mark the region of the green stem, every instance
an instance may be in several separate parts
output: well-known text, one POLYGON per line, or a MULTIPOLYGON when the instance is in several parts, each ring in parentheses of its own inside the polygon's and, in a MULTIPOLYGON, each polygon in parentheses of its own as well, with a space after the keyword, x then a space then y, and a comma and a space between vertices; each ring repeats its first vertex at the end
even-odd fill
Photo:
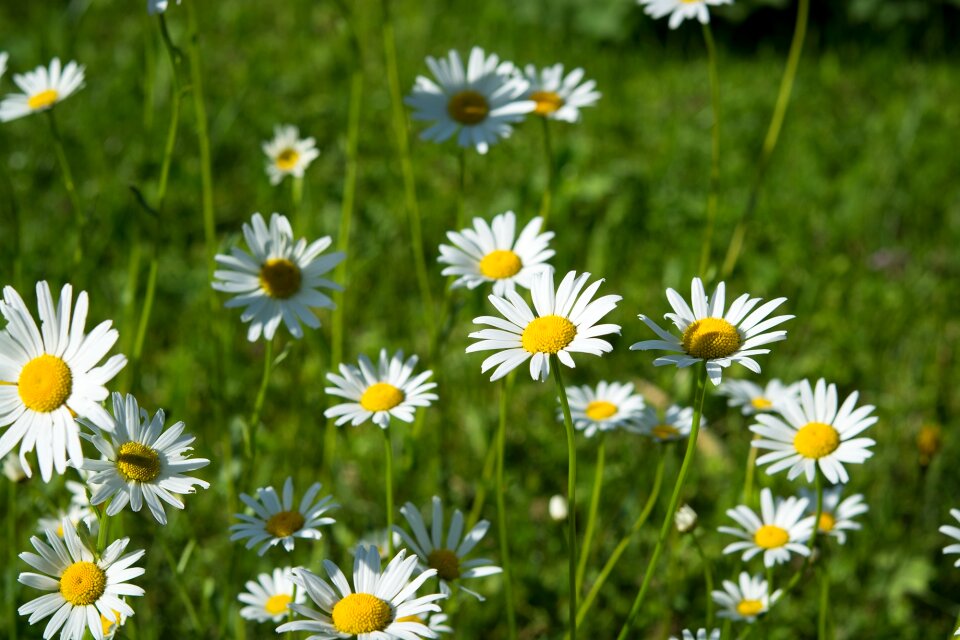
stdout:
POLYGON ((303 177, 298 177, 294 176, 291 181, 291 196, 292 208, 293 228, 297 230, 301 233, 306 233, 303 227, 303 223, 301 219, 301 208, 303 196, 303 189, 304 181, 303 177))
POLYGON ((818 640, 826 640, 827 636, 827 621, 829 606, 829 593, 830 587, 827 566, 823 565, 820 572, 820 593, 818 619, 818 640))
POLYGON ((507 526, 505 500, 504 464, 507 414, 509 387, 506 377, 501 379, 499 410, 499 419, 496 440, 496 495, 498 528, 501 558, 503 567, 504 595, 506 608, 509 640, 516 640, 517 636, 515 605, 513 598, 512 581, 512 571, 509 552, 509 532, 507 526))
POLYGON ((98 517, 98 528, 97 551, 97 555, 102 554, 106 547, 106 543, 109 526, 109 517, 106 512, 106 505, 104 505, 99 509, 95 511, 98 517))
MULTIPOLYGON (((756 461, 758 453, 758 449, 751 444, 747 458, 745 472, 745 479, 741 499, 742 503, 749 505, 753 503, 752 498, 754 481, 755 477, 756 461)), ((759 439, 760 435, 754 435, 753 440, 759 439)))
POLYGON ((193 601, 183 584, 182 577, 182 572, 178 571, 177 562, 171 551, 165 538, 162 543, 164 553, 169 565, 175 589, 187 613, 187 616, 194 631, 198 632, 202 629, 193 601))
POLYGON ((273 367, 273 339, 266 340, 264 351, 264 362, 261 380, 255 402, 248 423, 249 435, 245 443, 245 456, 251 460, 250 467, 254 466, 256 451, 257 432, 268 386, 273 367))
POLYGON ((393 552, 393 491, 392 486, 393 464, 393 450, 389 427, 385 429, 381 429, 384 438, 385 466, 386 518, 387 541, 386 542, 387 556, 392 558, 393 552))
MULTIPOLYGON (((958 616, 952 629, 956 630, 960 629, 960 614, 958 614, 958 616)), ((951 631, 950 639, 952 640, 955 636, 955 632, 951 631)))
POLYGON ((191 81, 200 159, 202 196, 202 211, 205 245, 210 269, 212 270, 216 251, 215 222, 213 195, 212 158, 208 123, 203 90, 199 35, 195 9, 193 0, 186 3, 190 37, 189 54, 191 81))
POLYGON ((146 289, 141 313, 138 324, 130 365, 133 378, 132 385, 137 385, 137 372, 142 354, 146 334, 155 297, 158 266, 158 259, 156 255, 156 247, 153 248, 153 256, 150 261, 146 289))
POLYGON ((705 274, 709 265, 713 236, 717 214, 720 173, 720 101, 716 46, 709 23, 701 25, 708 56, 709 79, 711 92, 711 101, 713 116, 711 131, 711 168, 706 210, 706 221, 698 273, 705 274))
MULTIPOLYGON (((17 550, 19 546, 17 536, 17 483, 7 480, 7 545, 9 555, 8 562, 8 567, 16 567, 17 557, 17 550)), ((17 623, 18 619, 16 602, 15 597, 14 578, 15 572, 7 570, 6 575, 6 597, 8 608, 7 627, 9 640, 16 640, 18 636, 17 623)))
POLYGON ((706 605, 707 609, 706 620, 706 627, 708 630, 713 628, 714 624, 714 611, 715 607, 712 596, 714 582, 713 577, 712 564, 705 552, 695 529, 690 533, 695 547, 700 557, 703 568, 706 591, 706 605))
POLYGON ((783 590, 782 597, 787 596, 799 582, 804 573, 808 570, 812 563, 816 540, 819 530, 819 525, 823 510, 823 488, 822 473, 817 466, 815 478, 815 484, 817 496, 817 500, 814 524, 812 532, 808 542, 809 553, 806 560, 796 572, 783 590))
POLYGON ((546 229, 551 211, 553 198, 556 186, 556 169, 552 147, 551 132, 548 118, 544 116, 540 118, 542 122, 543 138, 544 162, 547 169, 547 181, 545 190, 543 194, 540 210, 540 216, 543 220, 542 228, 546 229))
POLYGON ((576 589, 579 595, 581 591, 595 527, 603 479, 605 460, 605 435, 601 431, 598 435, 598 444, 595 471, 586 527, 580 553, 576 576, 576 589))
POLYGON ((498 453, 497 436, 495 435, 488 444, 481 475, 481 481, 477 489, 472 506, 466 521, 466 527, 468 530, 474 526, 479 519, 482 510, 486 499, 486 489, 489 482, 494 473, 498 453))
POLYGON ((54 144, 55 152, 61 169, 63 181, 76 218, 77 236, 77 242, 74 255, 74 265, 79 264, 83 257, 83 244, 86 222, 85 214, 78 195, 58 124, 53 109, 46 110, 54 144))
POLYGON ((565 387, 563 383, 561 371, 561 364, 556 354, 551 354, 550 358, 558 393, 560 398, 566 432, 568 463, 568 517, 568 547, 569 569, 569 634, 570 640, 576 640, 577 590, 576 572, 577 568, 576 509, 576 456, 575 433, 565 387))
POLYGON ((160 172, 155 208, 158 213, 162 211, 164 205, 172 159, 176 144, 182 96, 180 72, 181 53, 171 40, 163 13, 158 15, 161 34, 170 61, 174 83, 173 98, 171 106, 171 117, 164 150, 164 154, 160 172))
POLYGON ((628 636, 640 611, 646 593, 652 581, 653 574, 671 528, 683 486, 692 464, 696 449, 696 445, 701 419, 704 399, 706 392, 705 386, 707 375, 705 364, 701 364, 697 380, 695 410, 686 451, 676 483, 673 490, 653 554, 645 570, 642 584, 626 621, 618 636, 618 640, 625 640, 628 636))

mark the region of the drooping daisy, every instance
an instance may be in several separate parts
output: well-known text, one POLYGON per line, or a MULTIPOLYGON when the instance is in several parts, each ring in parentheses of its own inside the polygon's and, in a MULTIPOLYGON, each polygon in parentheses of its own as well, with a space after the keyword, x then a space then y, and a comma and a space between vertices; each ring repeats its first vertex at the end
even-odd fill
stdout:
MULTIPOLYGON (((483 559, 464 560, 485 535, 491 523, 483 519, 464 535, 464 517, 460 510, 454 511, 447 534, 443 533, 443 507, 439 497, 433 496, 432 501, 432 517, 431 534, 429 534, 419 509, 408 501, 400 510, 413 532, 413 537, 395 524, 394 529, 419 558, 423 566, 437 570, 441 591, 445 596, 451 593, 449 582, 489 576, 501 573, 502 569, 491 564, 491 560, 483 559)), ((481 595, 463 586, 461 581, 459 586, 463 591, 483 600, 481 595)))
POLYGON ((110 640, 115 637, 117 632, 125 623, 127 619, 127 615, 115 610, 110 612, 110 617, 105 616, 103 613, 100 613, 100 622, 104 640, 110 640))
POLYGON ((313 483, 304 495, 297 509, 293 509, 293 486, 292 477, 288 477, 285 482, 282 494, 282 503, 273 486, 258 489, 256 499, 242 492, 240 499, 254 511, 254 515, 234 514, 241 522, 230 527, 232 541, 248 539, 245 546, 249 549, 263 542, 257 553, 263 556, 270 547, 281 544, 288 553, 294 549, 295 538, 312 539, 316 540, 322 537, 319 527, 332 524, 335 520, 322 514, 340 505, 332 504, 332 496, 326 496, 319 500, 314 501, 321 488, 321 483, 313 483))
POLYGON ((341 286, 322 277, 345 258, 343 252, 331 252, 323 256, 319 255, 332 244, 331 238, 326 236, 309 244, 302 238, 295 243, 290 221, 284 216, 275 212, 271 217, 269 229, 260 213, 254 213, 250 224, 244 223, 243 233, 252 255, 236 247, 231 249, 231 255, 218 254, 214 259, 225 269, 215 271, 213 289, 238 295, 225 303, 226 308, 245 307, 240 320, 251 323, 248 333, 248 341, 255 342, 261 335, 268 340, 272 339, 282 320, 295 339, 304 336, 300 322, 312 328, 318 328, 321 324, 310 308, 323 308, 334 309, 335 305, 331 298, 320 292, 319 287, 341 291, 341 286))
POLYGON ((0 457, 20 443, 19 458, 28 475, 31 471, 25 455, 35 448, 42 478, 48 482, 54 469, 59 475, 65 472, 68 456, 72 465, 79 468, 84 460, 75 416, 82 416, 106 431, 112 429, 113 421, 100 404, 108 395, 105 385, 127 364, 124 355, 112 355, 102 366, 97 366, 118 339, 118 334, 109 320, 99 324, 89 333, 85 333, 88 305, 87 292, 81 292, 72 306, 72 285, 65 284, 55 307, 48 284, 44 281, 36 285, 41 328, 37 325, 19 294, 10 286, 4 288, 0 311, 8 323, 5 331, 0 333, 0 426, 8 426, 0 439, 0 457))
POLYGON ((732 4, 733 0, 638 0, 639 4, 645 6, 645 13, 656 19, 670 15, 669 23, 670 29, 676 29, 685 19, 696 19, 702 24, 709 24, 709 12, 707 7, 728 4, 732 4))
POLYGON ((34 71, 23 74, 15 74, 12 79, 24 93, 7 95, 0 104, 0 122, 7 122, 37 112, 49 109, 69 96, 82 87, 84 79, 84 67, 72 61, 62 68, 59 58, 54 58, 48 68, 40 65, 34 71))
POLYGON ((849 478, 843 463, 861 464, 874 454, 867 448, 876 444, 873 439, 856 437, 879 419, 870 415, 874 408, 871 404, 855 408, 859 393, 852 392, 839 408, 836 385, 828 385, 821 377, 813 389, 808 379, 799 384, 800 399, 785 398, 779 414, 759 414, 755 418, 759 423, 751 426, 750 430, 762 437, 751 444, 756 448, 773 450, 757 458, 757 466, 773 463, 766 469, 769 475, 789 468, 788 477, 792 480, 804 472, 808 481, 813 481, 818 467, 828 481, 833 484, 849 482, 849 478))
POLYGON ((414 598, 415 592, 437 572, 431 568, 410 579, 417 567, 417 556, 406 557, 406 550, 401 550, 381 572, 380 556, 375 546, 360 549, 354 556, 353 588, 339 568, 329 560, 324 560, 324 567, 330 579, 330 583, 303 568, 293 569, 293 582, 303 589, 320 610, 316 610, 294 603, 290 608, 309 619, 289 622, 277 627, 277 632, 294 631, 307 631, 312 633, 310 640, 336 640, 355 636, 359 640, 414 640, 418 638, 436 638, 437 633, 412 617, 417 616, 421 621, 427 613, 441 611, 435 601, 445 598, 443 594, 434 593, 414 598))
POLYGON ((209 459, 189 457, 195 437, 183 434, 184 423, 179 421, 164 431, 165 412, 161 409, 151 418, 146 410, 140 408, 134 396, 129 394, 125 397, 115 392, 113 396, 114 425, 106 435, 92 423, 83 421, 93 432, 88 438, 103 456, 103 460, 85 459, 83 468, 94 473, 90 479, 94 490, 90 500, 94 506, 110 500, 105 513, 110 516, 116 515, 129 503, 132 511, 137 512, 146 504, 154 518, 163 526, 167 522, 163 502, 182 510, 185 504, 174 494, 193 494, 196 488, 209 489, 209 482, 183 475, 209 465, 209 459))
MULTIPOLYGON (((952 525, 943 525, 938 530, 942 533, 960 542, 960 528, 952 525)), ((943 554, 960 554, 960 544, 951 544, 943 549, 943 554)), ((949 514, 960 523, 960 509, 951 509, 949 514)), ((957 559, 954 565, 956 567, 960 567, 960 559, 957 559)))
POLYGON ((723 581, 723 591, 716 590, 711 594, 714 601, 724 608, 718 612, 718 616, 738 621, 754 622, 759 616, 767 612, 782 594, 782 590, 778 590, 770 594, 768 582, 760 575, 752 577, 746 572, 741 572, 738 581, 739 585, 727 580, 723 581))
POLYGON ((719 393, 728 396, 728 407, 740 407, 743 415, 753 415, 757 413, 768 413, 777 410, 785 398, 791 398, 796 399, 799 393, 799 388, 797 384, 786 385, 777 379, 771 379, 764 388, 748 380, 724 380, 718 389, 719 393))
MULTIPOLYGON (((643 412, 645 405, 643 397, 635 393, 633 384, 601 381, 595 388, 588 385, 566 388, 571 415, 576 428, 584 431, 586 437, 592 437, 597 431, 609 431, 632 423, 643 412)), ((562 410, 558 415, 559 420, 563 419, 562 410)))
POLYGON ((247 605, 240 610, 241 617, 258 622, 264 622, 271 621, 279 623, 287 616, 292 603, 303 604, 306 600, 306 595, 302 589, 296 589, 292 579, 292 571, 290 567, 273 569, 272 574, 263 573, 258 576, 257 581, 246 581, 247 592, 242 593, 238 596, 238 600, 247 605))
POLYGON ((814 516, 804 517, 804 512, 808 505, 807 498, 790 497, 786 499, 778 499, 775 503, 770 489, 766 488, 761 491, 761 513, 759 517, 753 510, 743 504, 726 511, 727 515, 736 521, 743 528, 725 527, 718 527, 719 532, 734 535, 742 540, 730 544, 723 549, 724 554, 743 552, 742 561, 748 561, 759 553, 763 553, 764 565, 770 567, 789 561, 791 552, 807 557, 811 551, 805 544, 813 532, 814 516))
POLYGON ((316 143, 313 137, 300 139, 298 128, 292 125, 276 125, 274 133, 274 138, 262 144, 262 148, 267 157, 266 170, 272 184, 277 186, 288 174, 297 178, 302 178, 306 169, 312 161, 319 156, 319 152, 316 148, 316 143))
POLYGON ((24 552, 19 555, 21 559, 42 573, 24 572, 19 575, 19 582, 30 587, 51 592, 22 605, 18 610, 19 615, 30 615, 29 623, 33 624, 48 616, 52 616, 44 631, 44 638, 50 638, 62 627, 60 640, 81 640, 87 628, 96 640, 103 640, 105 636, 102 616, 115 619, 117 612, 122 616, 134 615, 133 609, 121 598, 144 595, 143 589, 128 582, 144 573, 144 568, 131 566, 145 554, 142 550, 122 555, 129 542, 129 538, 120 539, 109 545, 99 557, 85 547, 71 522, 64 518, 62 540, 51 530, 46 531, 47 543, 34 536, 30 541, 38 553, 24 552))
POLYGON ((523 120, 525 115, 535 109, 536 103, 522 97, 528 86, 527 81, 513 74, 514 66, 511 62, 500 62, 497 55, 486 55, 481 47, 472 47, 466 70, 457 51, 451 50, 446 59, 438 59, 428 56, 426 62, 437 82, 418 75, 412 93, 405 98, 405 103, 414 109, 413 120, 436 121, 420 134, 422 139, 442 142, 457 134, 457 144, 462 147, 475 147, 479 153, 486 154, 490 145, 510 136, 512 129, 510 125, 523 120))
MULTIPOLYGON (((695 632, 685 629, 682 632, 682 640, 716 640, 720 640, 721 629, 714 629, 710 631, 701 627, 695 632)), ((681 640, 681 639, 676 636, 671 636, 669 640, 681 640)))
MULTIPOLYGON (((649 406, 644 407, 634 421, 629 424, 626 428, 647 436, 658 442, 668 442, 687 438, 692 430, 694 412, 692 408, 672 405, 661 414, 655 407, 649 406)), ((701 415, 700 424, 701 429, 706 426, 706 419, 701 415)))
POLYGON ((599 356, 612 350, 612 345, 598 336, 620 332, 620 326, 613 324, 595 324, 613 309, 622 298, 617 295, 608 295, 592 300, 603 280, 598 280, 583 289, 591 274, 571 271, 563 279, 558 288, 554 288, 553 269, 535 275, 530 289, 536 315, 520 295, 508 290, 505 297, 490 295, 489 300, 505 318, 482 316, 474 319, 474 324, 488 325, 495 328, 472 332, 469 337, 480 340, 466 348, 466 353, 493 350, 498 351, 484 360, 481 367, 482 374, 496 366, 490 381, 499 379, 530 358, 530 374, 534 380, 546 380, 550 370, 550 356, 555 354, 563 364, 572 368, 576 366, 570 353, 588 353, 599 356))
POLYGON ((454 246, 441 244, 439 262, 450 265, 442 270, 442 275, 460 276, 451 286, 473 289, 484 283, 492 282, 494 295, 503 296, 507 290, 514 290, 516 285, 529 289, 534 275, 549 268, 546 262, 556 253, 547 247, 554 236, 553 232, 540 233, 543 219, 539 216, 532 219, 515 239, 516 216, 511 210, 494 217, 491 224, 480 218, 474 218, 473 227, 456 232, 448 232, 447 236, 454 246))
MULTIPOLYGON (((153 15, 160 13, 164 13, 167 9, 169 4, 168 0, 147 0, 148 14, 153 15)), ((181 0, 177 0, 177 4, 180 4, 181 0)))
POLYGON ((370 419, 383 429, 388 428, 391 416, 409 424, 413 421, 416 408, 428 406, 439 397, 434 393, 428 393, 438 385, 427 381, 432 375, 432 371, 428 370, 412 376, 419 357, 413 355, 404 361, 403 352, 399 350, 390 358, 386 349, 381 349, 377 368, 365 354, 359 357, 359 366, 340 364, 340 375, 328 372, 327 379, 336 386, 324 388, 326 393, 344 398, 350 402, 335 405, 327 409, 324 414, 327 418, 337 417, 336 426, 349 422, 354 427, 370 419))
POLYGON ((539 70, 533 65, 527 65, 523 71, 523 76, 530 83, 524 98, 536 102, 534 113, 539 116, 572 123, 580 119, 580 108, 593 106, 602 95, 595 90, 596 84, 593 80, 582 82, 584 75, 583 69, 577 68, 571 71, 564 78, 564 65, 559 63, 539 70))
MULTIPOLYGON (((838 485, 824 489, 821 515, 819 521, 818 532, 836 538, 841 545, 845 544, 847 530, 861 530, 861 525, 852 519, 868 512, 870 508, 865 504, 863 494, 854 494, 840 501, 844 486, 838 485)), ((816 492, 801 488, 800 493, 808 499, 807 515, 816 516, 816 492)))

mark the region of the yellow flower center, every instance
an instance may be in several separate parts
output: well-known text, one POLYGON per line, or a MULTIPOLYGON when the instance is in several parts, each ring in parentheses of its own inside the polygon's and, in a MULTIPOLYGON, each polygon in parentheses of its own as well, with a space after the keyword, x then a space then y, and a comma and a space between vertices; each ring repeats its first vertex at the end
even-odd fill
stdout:
POLYGON ((765 397, 760 396, 752 399, 751 404, 753 408, 759 411, 764 411, 770 409, 773 405, 773 403, 765 397))
POLYGON ((122 444, 119 448, 117 453, 116 466, 119 473, 126 481, 150 482, 157 478, 161 470, 160 460, 157 451, 138 442, 131 441, 122 444))
POLYGON ((390 623, 393 613, 388 603, 372 595, 364 593, 353 593, 340 600, 334 607, 332 613, 333 624, 337 631, 351 635, 384 631, 390 623))
POLYGON ((561 108, 565 103, 564 99, 555 92, 551 91, 535 91, 530 95, 530 99, 536 102, 534 113, 542 116, 546 116, 555 112, 561 108))
POLYGON ((494 250, 483 257, 479 264, 479 269, 482 275, 492 279, 502 279, 511 277, 517 274, 522 268, 522 262, 518 255, 510 250, 494 250))
POLYGON ((269 597, 264 606, 266 612, 272 616, 280 615, 288 611, 289 605, 292 600, 292 596, 288 594, 279 594, 269 597))
POLYGON ((300 268, 290 260, 283 258, 273 258, 266 261, 261 268, 259 276, 261 286, 268 296, 278 299, 288 299, 300 291, 302 277, 300 268))
POLYGON ((83 561, 71 564, 64 572, 60 579, 60 593, 66 601, 76 606, 85 606, 93 604, 103 595, 107 583, 106 574, 100 567, 93 563, 83 561))
POLYGON ((681 341, 685 352, 692 356, 706 360, 727 357, 736 352, 741 344, 741 338, 736 328, 724 319, 709 317, 694 322, 687 327, 683 334, 681 341))
POLYGON ((789 540, 789 533, 784 529, 775 525, 763 525, 754 533, 754 540, 757 545, 765 549, 772 549, 784 546, 789 540))
POLYGON ((292 535, 301 529, 305 523, 305 517, 298 511, 283 511, 277 513, 270 517, 265 526, 266 531, 277 538, 284 538, 292 535))
POLYGON ((112 620, 101 614, 100 617, 103 635, 106 636, 110 634, 114 627, 119 625, 121 620, 121 614, 116 611, 112 611, 115 616, 112 620))
POLYGON ((836 429, 829 425, 818 422, 810 422, 798 430, 794 438, 794 447, 800 455, 807 458, 818 459, 828 455, 838 448, 840 441, 839 434, 836 429))
POLYGON ((54 89, 47 89, 29 97, 27 101, 28 107, 32 110, 38 110, 50 107, 57 101, 59 93, 54 89))
POLYGON ((300 155, 294 148, 286 148, 279 153, 275 159, 275 163, 278 169, 282 171, 291 171, 296 165, 299 159, 300 155))
POLYGON ((434 549, 428 556, 427 563, 429 567, 437 570, 437 574, 439 578, 449 581, 457 579, 460 575, 459 559, 454 552, 448 549, 434 549))
POLYGON ((656 425, 651 431, 651 434, 658 439, 663 440, 669 439, 678 436, 680 433, 676 427, 666 424, 656 425))
POLYGON ((405 396, 404 392, 389 383, 381 382, 377 382, 366 389, 360 399, 359 403, 365 410, 373 412, 382 411, 387 411, 395 407, 405 400, 405 396))
POLYGON ((754 600, 744 599, 739 602, 736 607, 737 612, 742 616, 747 617, 755 617, 765 609, 761 600, 754 600))
POLYGON ((529 353, 538 353, 555 354, 569 345, 575 337, 577 332, 575 325, 569 319, 555 315, 548 315, 533 319, 523 331, 521 338, 522 347, 529 353))
POLYGON ((447 108, 448 113, 452 119, 463 125, 474 125, 486 119, 490 110, 486 98, 478 92, 471 90, 465 90, 455 94, 450 97, 447 108))
POLYGON ((836 522, 835 518, 832 514, 824 512, 820 516, 818 528, 820 532, 828 533, 834 529, 836 522))
POLYGON ((17 384, 20 397, 26 407, 36 412, 45 413, 51 412, 63 406, 72 393, 72 373, 65 361, 58 357, 48 354, 44 354, 29 361, 22 369, 17 384))
POLYGON ((585 410, 586 416, 592 420, 601 421, 611 417, 617 413, 618 409, 616 405, 610 402, 601 400, 596 400, 589 403, 585 410))

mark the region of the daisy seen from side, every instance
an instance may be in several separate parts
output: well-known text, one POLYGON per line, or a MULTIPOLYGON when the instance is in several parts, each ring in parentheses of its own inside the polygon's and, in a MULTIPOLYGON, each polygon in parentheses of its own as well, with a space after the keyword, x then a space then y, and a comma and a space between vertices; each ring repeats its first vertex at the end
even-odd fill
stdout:
MULTIPOLYGON (((682 407, 678 405, 671 405, 662 413, 652 406, 646 406, 627 427, 630 430, 648 436, 654 441, 664 443, 683 439, 689 437, 693 424, 694 410, 689 407, 682 407)), ((701 415, 700 422, 700 429, 705 428, 707 423, 705 418, 701 415)))
POLYGON ((702 24, 708 24, 710 20, 708 6, 716 6, 728 4, 732 4, 733 0, 638 0, 639 4, 645 7, 645 13, 655 19, 659 19, 669 14, 669 28, 674 29, 678 28, 683 21, 689 19, 696 19, 702 24))
POLYGON ((253 515, 235 514, 240 523, 231 525, 231 541, 246 540, 246 549, 259 545, 258 555, 263 556, 272 546, 281 545, 288 553, 294 549, 296 538, 317 540, 322 537, 319 527, 333 524, 335 519, 323 515, 338 505, 332 503, 332 495, 315 500, 321 488, 321 483, 313 483, 303 496, 297 508, 294 508, 294 490, 292 477, 288 477, 284 484, 281 498, 272 486, 258 489, 256 498, 241 492, 240 499, 253 511, 253 515))
MULTIPOLYGON (((69 519, 75 527, 83 524, 92 535, 96 535, 99 528, 99 519, 90 502, 86 485, 80 482, 70 480, 65 483, 66 488, 72 494, 67 510, 60 509, 55 517, 43 517, 39 519, 37 528, 40 533, 52 528, 61 538, 63 535, 62 522, 64 518, 69 519)), ((85 474, 81 471, 81 475, 85 474)))
POLYGON ((309 137, 301 139, 298 127, 291 125, 276 125, 273 139, 262 144, 263 151, 267 157, 266 170, 272 185, 277 185, 288 175, 298 178, 302 178, 306 169, 319 155, 314 137, 309 137))
POLYGON ((778 379, 772 379, 763 387, 753 382, 746 380, 727 380, 722 382, 718 389, 719 393, 728 397, 728 407, 740 407, 742 415, 753 415, 759 413, 768 413, 777 410, 786 398, 796 399, 799 394, 799 387, 797 383, 786 385, 778 379))
POLYGON ((713 600, 723 608, 718 613, 719 617, 752 623, 761 615, 767 612, 770 608, 782 595, 782 590, 777 590, 770 594, 769 585, 762 575, 752 576, 746 572, 741 572, 737 583, 727 580, 723 580, 723 590, 714 590, 711 595, 713 600))
MULTIPOLYGON (((957 540, 957 543, 946 546, 943 550, 943 554, 947 555, 952 554, 960 554, 960 528, 953 525, 942 525, 938 530, 943 534, 957 540)), ((960 523, 960 509, 952 508, 949 514, 960 523)), ((958 558, 953 566, 960 567, 960 558, 958 558)))
POLYGON ((38 112, 48 110, 82 88, 84 80, 84 67, 72 60, 63 66, 58 58, 54 58, 48 66, 39 66, 33 71, 12 76, 15 83, 24 93, 7 95, 0 103, 0 122, 6 122, 38 112))
POLYGON ((247 591, 238 595, 238 600, 245 605, 240 611, 241 617, 261 623, 271 621, 279 624, 287 617, 291 604, 302 604, 306 602, 306 595, 302 589, 296 589, 292 579, 292 567, 274 568, 272 573, 262 573, 257 577, 257 581, 250 580, 245 583, 247 591))
MULTIPOLYGON (((859 530, 863 527, 853 519, 868 512, 869 508, 865 502, 862 494, 851 495, 841 500, 844 487, 840 484, 825 489, 823 493, 822 511, 820 517, 818 531, 821 535, 827 535, 836 539, 842 546, 846 542, 846 531, 853 530, 859 530)), ((801 488, 800 492, 802 496, 808 499, 807 515, 816 516, 816 492, 801 488)))
POLYGON ((533 114, 549 119, 573 123, 579 121, 581 108, 592 106, 600 99, 601 93, 596 90, 596 83, 592 80, 584 80, 585 71, 581 68, 577 68, 564 75, 564 64, 559 63, 538 70, 534 65, 527 65, 521 73, 529 85, 524 97, 536 103, 533 114))
MULTIPOLYGON (((169 0, 147 0, 148 15, 154 15, 164 13, 167 9, 169 4, 169 0)), ((181 0, 176 0, 178 5, 180 4, 181 0)))
MULTIPOLYGON (((572 419, 576 428, 584 432, 586 437, 591 437, 598 432, 609 431, 632 424, 644 410, 645 402, 642 396, 634 392, 634 384, 602 381, 594 387, 588 385, 567 387, 566 390, 572 419)), ((562 410, 558 409, 558 420, 563 420, 562 410)))
POLYGON ((792 553, 808 557, 810 550, 806 544, 813 532, 814 516, 805 517, 804 513, 809 503, 806 498, 791 497, 774 501, 770 488, 764 488, 761 492, 761 511, 759 516, 746 505, 740 505, 725 512, 742 528, 728 527, 718 527, 719 532, 733 535, 742 540, 727 545, 723 550, 724 554, 737 553, 743 550, 742 560, 746 562, 755 556, 762 553, 765 566, 769 568, 779 564, 788 562, 792 553))

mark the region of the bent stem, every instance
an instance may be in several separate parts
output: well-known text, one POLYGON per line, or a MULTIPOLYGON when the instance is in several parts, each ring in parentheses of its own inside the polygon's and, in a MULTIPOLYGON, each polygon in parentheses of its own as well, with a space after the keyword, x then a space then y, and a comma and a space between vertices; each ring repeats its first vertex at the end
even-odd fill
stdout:
POLYGON ((591 499, 588 512, 588 518, 582 543, 576 577, 576 587, 578 594, 581 592, 595 526, 602 486, 605 461, 605 441, 604 432, 598 434, 599 439, 591 499))
POLYGON ((716 47, 709 22, 701 26, 708 55, 709 80, 710 84, 713 119, 711 130, 711 167, 706 212, 706 221, 698 273, 706 273, 709 265, 715 223, 717 214, 720 171, 720 102, 716 47))
POLYGON ((563 413, 567 444, 568 464, 568 547, 569 569, 569 635, 571 640, 576 640, 577 588, 576 574, 577 568, 576 511, 576 458, 575 433, 567 396, 560 369, 561 364, 556 354, 551 354, 550 358, 556 384, 561 403, 563 413))
POLYGON ((547 181, 545 190, 543 194, 540 210, 540 216, 543 220, 542 228, 546 229, 551 211, 553 198, 556 186, 556 169, 552 147, 552 143, 549 120, 546 116, 541 117, 543 134, 544 163, 547 169, 547 181))
POLYGON ((54 108, 46 111, 54 143, 55 152, 60 165, 63 181, 75 215, 77 232, 77 242, 73 259, 75 265, 79 264, 83 257, 83 241, 86 222, 85 215, 75 185, 71 169, 65 150, 62 137, 54 113, 54 108))
POLYGON ((393 556, 393 491, 392 486, 393 464, 393 450, 389 427, 389 424, 387 428, 381 428, 384 437, 385 465, 386 520, 387 539, 386 543, 387 557, 393 556))
POLYGON ((508 379, 512 381, 512 375, 501 379, 498 428, 496 438, 496 494, 498 529, 501 557, 503 568, 504 591, 508 628, 508 639, 513 640, 517 638, 515 607, 512 586, 512 571, 509 552, 509 537, 506 519, 504 469, 506 425, 509 389, 508 379))

